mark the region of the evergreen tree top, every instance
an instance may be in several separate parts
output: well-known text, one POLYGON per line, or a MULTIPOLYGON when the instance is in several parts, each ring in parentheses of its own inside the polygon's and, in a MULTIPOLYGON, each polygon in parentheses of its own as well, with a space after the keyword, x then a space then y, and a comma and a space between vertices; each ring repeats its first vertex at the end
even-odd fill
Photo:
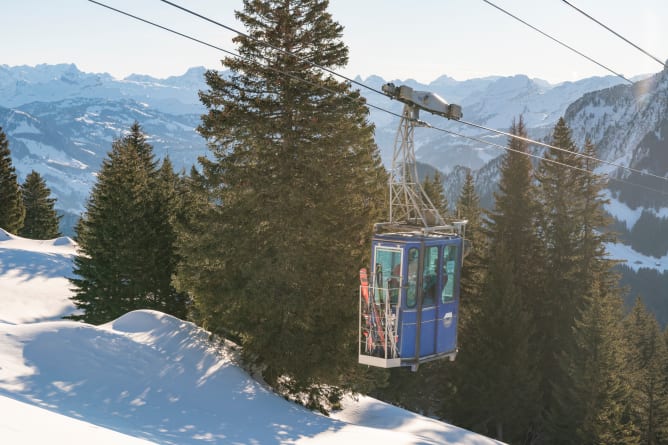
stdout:
POLYGON ((33 239, 52 239, 60 236, 58 225, 61 218, 55 211, 54 206, 56 199, 50 197, 51 193, 44 180, 39 173, 33 170, 26 178, 25 182, 21 185, 21 189, 23 201, 26 212, 23 226, 19 232, 21 236, 33 239))
MULTIPOLYGON (((330 67, 344 67, 348 61, 348 50, 342 40, 343 27, 334 21, 328 10, 329 0, 243 0, 243 11, 237 11, 236 16, 246 27, 248 37, 242 35, 235 37, 234 41, 240 45, 239 51, 243 56, 268 60, 274 59, 286 61, 285 65, 294 66, 300 70, 316 70, 315 65, 330 67)), ((225 64, 232 62, 231 68, 236 60, 227 58, 225 64)))
POLYGON ((0 227, 12 233, 16 234, 21 228, 23 224, 25 213, 25 209, 23 205, 20 188, 12 161, 9 146, 9 142, 2 128, 0 126, 0 227))

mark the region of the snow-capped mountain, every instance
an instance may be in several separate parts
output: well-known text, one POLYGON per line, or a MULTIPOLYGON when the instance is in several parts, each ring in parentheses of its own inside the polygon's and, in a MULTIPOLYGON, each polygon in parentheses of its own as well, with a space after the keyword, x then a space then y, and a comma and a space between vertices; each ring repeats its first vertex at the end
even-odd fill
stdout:
POLYGON ((103 98, 109 100, 130 99, 166 113, 177 114, 200 114, 204 109, 199 100, 197 91, 205 86, 203 75, 206 69, 202 67, 193 67, 182 75, 161 79, 156 79, 149 76, 134 74, 119 80, 106 73, 83 73, 73 64, 52 65, 42 64, 34 67, 26 66, 10 67, 6 65, 0 65, 0 107, 13 108, 32 102, 56 102, 64 99, 87 98, 103 98))
MULTIPOLYGON (((189 169, 200 155, 206 154, 206 143, 194 130, 204 109, 198 98, 198 91, 206 89, 202 68, 192 68, 181 76, 159 79, 137 74, 118 80, 105 73, 83 73, 71 64, 10 67, 0 65, 0 125, 8 136, 15 166, 21 180, 33 169, 42 175, 58 200, 57 209, 76 214, 82 211, 101 161, 110 149, 112 141, 121 136, 136 119, 148 135, 158 158, 168 154, 177 169, 189 169)), ((570 103, 586 92, 611 86, 621 81, 613 77, 595 78, 553 86, 544 81, 520 75, 511 77, 496 77, 459 81, 443 76, 425 86, 412 80, 393 82, 409 85, 416 89, 436 92, 449 101, 463 105, 466 120, 495 128, 507 129, 514 117, 523 114, 531 131, 538 135, 545 134, 570 103)), ((457 165, 478 169, 502 152, 497 149, 430 129, 420 129, 416 134, 416 154, 419 160, 447 173, 457 165)), ((398 122, 396 116, 373 108, 370 117, 377 127, 376 138, 386 163, 390 160, 398 122)), ((476 137, 484 136, 479 130, 426 114, 422 118, 433 125, 476 137)), ((401 104, 368 90, 363 90, 368 102, 395 113, 401 113, 401 104)), ((386 81, 376 75, 360 81, 378 90, 386 81)), ((504 144, 497 136, 492 136, 493 141, 504 144)))
POLYGON ((624 84, 600 91, 587 93, 568 107, 564 116, 572 130, 575 141, 581 145, 587 137, 597 146, 599 158, 628 167, 638 171, 623 170, 608 166, 602 166, 602 170, 610 172, 612 176, 623 181, 612 181, 610 185, 619 199, 634 208, 640 206, 659 208, 668 206, 668 188, 665 181, 654 176, 666 178, 668 174, 668 67, 660 73, 631 85, 624 84), (657 193, 648 189, 656 189, 663 193, 657 193))
POLYGON ((0 107, 0 125, 8 136, 14 165, 22 181, 31 170, 38 170, 57 199, 57 208, 64 211, 77 213, 81 211, 96 177, 96 173, 106 153, 110 151, 113 140, 122 136, 135 120, 141 122, 158 157, 169 156, 177 167, 194 165, 197 156, 205 152, 205 143, 194 130, 198 123, 199 115, 177 115, 167 114, 138 103, 130 99, 108 100, 96 98, 73 98, 50 102, 35 102, 10 109, 0 107))
POLYGON ((78 214, 82 211, 102 160, 110 150, 113 140, 122 136, 135 120, 141 124, 159 159, 168 155, 177 169, 189 169, 206 150, 206 143, 195 131, 204 108, 199 102, 197 92, 205 87, 203 75, 205 68, 192 68, 182 76, 163 79, 134 75, 119 81, 106 74, 92 74, 80 72, 74 65, 39 65, 35 67, 14 67, 0 66, 0 125, 8 137, 14 165, 21 181, 32 170, 38 171, 45 179, 57 200, 56 207, 64 213, 78 214))
POLYGON ((625 84, 602 90, 588 93, 570 105, 565 112, 565 118, 573 132, 574 141, 581 147, 587 137, 597 146, 598 156, 611 164, 602 164, 598 170, 609 174, 611 179, 608 183, 610 203, 605 208, 617 221, 614 228, 623 244, 609 245, 607 249, 614 258, 622 258, 627 261, 620 269, 622 273, 622 285, 629 287, 630 291, 625 298, 628 304, 640 294, 646 306, 656 314, 657 318, 663 326, 668 325, 668 240, 666 235, 668 228, 668 68, 659 73, 630 85, 625 84), (632 168, 618 168, 617 165, 632 168))

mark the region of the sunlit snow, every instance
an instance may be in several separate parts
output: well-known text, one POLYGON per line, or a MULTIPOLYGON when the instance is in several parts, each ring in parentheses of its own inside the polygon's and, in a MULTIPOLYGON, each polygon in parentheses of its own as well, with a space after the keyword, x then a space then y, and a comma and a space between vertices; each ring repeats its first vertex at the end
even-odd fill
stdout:
POLYGON ((283 399, 245 372, 237 363, 235 344, 220 346, 210 341, 208 333, 192 324, 159 312, 145 310, 132 312, 102 326, 61 320, 62 316, 75 310, 69 299, 73 295, 67 277, 72 275, 72 264, 77 245, 68 238, 45 241, 35 241, 14 236, 0 230, 0 413, 0 437, 3 444, 47 443, 52 444, 318 444, 493 444, 498 442, 456 427, 397 408, 368 397, 346 398, 343 410, 325 417, 283 399))

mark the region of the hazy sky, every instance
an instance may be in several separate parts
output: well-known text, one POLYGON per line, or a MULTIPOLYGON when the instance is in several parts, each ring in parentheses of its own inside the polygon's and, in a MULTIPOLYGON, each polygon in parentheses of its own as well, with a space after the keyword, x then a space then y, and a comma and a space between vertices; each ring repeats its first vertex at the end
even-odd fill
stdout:
MULTIPOLYGON (((609 73, 591 62, 571 52, 480 0, 330 0, 330 12, 344 27, 344 39, 350 50, 349 66, 339 71, 348 76, 377 74, 388 80, 412 78, 426 83, 446 74, 459 80, 492 75, 525 74, 555 83, 609 73)), ((34 65, 42 63, 74 63, 85 72, 107 72, 120 79, 134 72, 163 77, 182 74, 189 66, 219 67, 223 53, 139 22, 84 0, 3 0, 0 34, 0 65, 34 65)), ((661 71, 661 65, 589 20, 560 0, 490 0, 496 4, 612 69, 628 77, 661 71)), ((568 0, 572 3, 663 61, 668 58, 668 0, 568 0)), ((233 33, 186 14, 158 0, 98 0, 105 3, 221 47, 234 51, 233 33)), ((241 8, 242 0, 172 0, 176 3, 243 31, 234 18, 234 10, 241 8)))

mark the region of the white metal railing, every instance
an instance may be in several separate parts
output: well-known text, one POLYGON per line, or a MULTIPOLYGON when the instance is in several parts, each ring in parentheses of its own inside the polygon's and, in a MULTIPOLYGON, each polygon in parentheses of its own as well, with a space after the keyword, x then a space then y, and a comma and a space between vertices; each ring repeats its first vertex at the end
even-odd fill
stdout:
POLYGON ((399 358, 399 353, 397 345, 398 339, 397 329, 398 313, 398 298, 401 288, 380 288, 369 285, 360 287, 359 351, 360 355, 367 355, 387 360, 399 358))

